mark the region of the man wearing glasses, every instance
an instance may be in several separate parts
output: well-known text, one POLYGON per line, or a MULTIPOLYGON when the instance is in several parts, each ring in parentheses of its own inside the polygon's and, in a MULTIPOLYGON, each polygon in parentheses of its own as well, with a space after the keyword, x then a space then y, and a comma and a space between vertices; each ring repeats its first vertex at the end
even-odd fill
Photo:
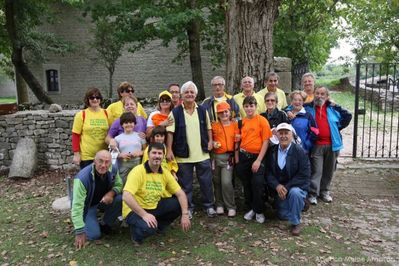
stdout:
MULTIPOLYGON (((133 96, 134 90, 133 85, 125 81, 125 82, 120 83, 120 84, 117 89, 119 99, 120 100, 116 102, 111 104, 107 107, 107 111, 110 115, 112 119, 112 122, 116 119, 120 117, 124 111, 124 107, 122 102, 122 98, 126 96, 133 96)), ((140 103, 139 101, 137 104, 137 115, 141 116, 147 119, 147 114, 146 114, 144 109, 140 103)))
POLYGON ((221 102, 226 102, 230 105, 231 115, 233 119, 239 117, 239 107, 235 101, 234 101, 233 97, 225 92, 225 79, 220 76, 216 76, 211 80, 212 92, 212 96, 207 98, 203 101, 202 105, 207 111, 211 122, 217 121, 216 105, 221 102))

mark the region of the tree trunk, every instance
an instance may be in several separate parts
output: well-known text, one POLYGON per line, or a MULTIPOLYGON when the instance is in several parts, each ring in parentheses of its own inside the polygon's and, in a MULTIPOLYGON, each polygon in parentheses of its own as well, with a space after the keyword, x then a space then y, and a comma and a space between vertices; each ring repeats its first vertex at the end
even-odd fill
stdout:
POLYGON ((113 93, 113 76, 115 69, 115 67, 107 67, 107 68, 109 72, 109 81, 108 98, 111 99, 112 99, 113 93))
POLYGON ((16 69, 16 72, 19 72, 34 94, 40 102, 44 102, 49 104, 53 103, 52 99, 44 92, 43 88, 39 82, 35 77, 28 67, 23 57, 23 46, 19 38, 16 25, 16 21, 18 17, 16 13, 17 7, 14 5, 15 1, 11 0, 6 0, 5 5, 6 27, 9 38, 12 45, 12 61, 16 69))
POLYGON ((269 71, 273 70, 273 26, 281 0, 229 0, 226 16, 227 51, 226 62, 226 76, 227 88, 235 93, 240 91, 240 83, 242 78, 247 75, 252 76, 255 81, 255 91, 263 88, 265 76, 269 71))
MULTIPOLYGON (((203 78, 201 60, 201 54, 200 31, 200 26, 198 22, 193 20, 188 25, 187 30, 189 45, 190 63, 192 75, 193 82, 197 85, 198 91, 197 100, 203 100, 205 97, 204 85, 203 78)), ((192 9, 196 9, 196 0, 189 0, 187 5, 192 9)))
POLYGON ((292 89, 295 90, 301 90, 302 88, 301 80, 303 75, 304 74, 308 72, 309 72, 309 63, 307 62, 303 62, 305 63, 296 64, 293 66, 292 71, 292 89))
POLYGON ((19 73, 18 71, 15 71, 16 76, 16 80, 17 98, 17 103, 20 104, 24 104, 29 103, 29 97, 26 83, 23 78, 19 73))

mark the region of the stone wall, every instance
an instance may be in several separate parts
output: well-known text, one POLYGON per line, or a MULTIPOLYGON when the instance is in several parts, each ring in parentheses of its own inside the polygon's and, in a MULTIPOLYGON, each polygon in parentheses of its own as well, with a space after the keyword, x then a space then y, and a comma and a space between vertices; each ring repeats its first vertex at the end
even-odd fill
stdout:
POLYGON ((67 110, 57 113, 51 113, 43 110, 41 111, 23 111, 8 115, 0 116, 0 168, 6 168, 10 166, 17 143, 20 138, 27 137, 33 138, 37 146, 38 152, 38 168, 61 169, 68 169, 72 167, 72 163, 73 154, 71 148, 71 131, 74 115, 79 110, 67 110))

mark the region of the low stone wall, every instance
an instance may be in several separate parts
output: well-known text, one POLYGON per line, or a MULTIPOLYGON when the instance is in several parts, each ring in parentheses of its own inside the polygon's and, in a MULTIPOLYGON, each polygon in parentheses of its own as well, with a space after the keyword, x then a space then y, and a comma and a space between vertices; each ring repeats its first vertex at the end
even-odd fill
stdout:
POLYGON ((46 110, 38 111, 23 111, 8 115, 0 116, 0 168, 7 168, 10 166, 17 143, 20 138, 27 137, 33 138, 37 146, 38 154, 38 168, 57 169, 69 169, 73 167, 72 163, 73 155, 71 148, 71 131, 74 115, 79 110, 66 110, 56 113, 50 113, 46 110))

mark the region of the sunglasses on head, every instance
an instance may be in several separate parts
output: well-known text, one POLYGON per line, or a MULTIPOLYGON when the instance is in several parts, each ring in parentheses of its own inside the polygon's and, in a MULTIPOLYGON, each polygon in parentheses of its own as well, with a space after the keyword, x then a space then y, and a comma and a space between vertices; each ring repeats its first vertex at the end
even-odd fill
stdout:
POLYGON ((123 90, 120 92, 125 93, 134 93, 134 90, 129 88, 125 89, 121 89, 123 90))
POLYGON ((98 96, 92 96, 88 97, 89 99, 90 100, 96 100, 94 99, 102 100, 102 97, 98 96))

